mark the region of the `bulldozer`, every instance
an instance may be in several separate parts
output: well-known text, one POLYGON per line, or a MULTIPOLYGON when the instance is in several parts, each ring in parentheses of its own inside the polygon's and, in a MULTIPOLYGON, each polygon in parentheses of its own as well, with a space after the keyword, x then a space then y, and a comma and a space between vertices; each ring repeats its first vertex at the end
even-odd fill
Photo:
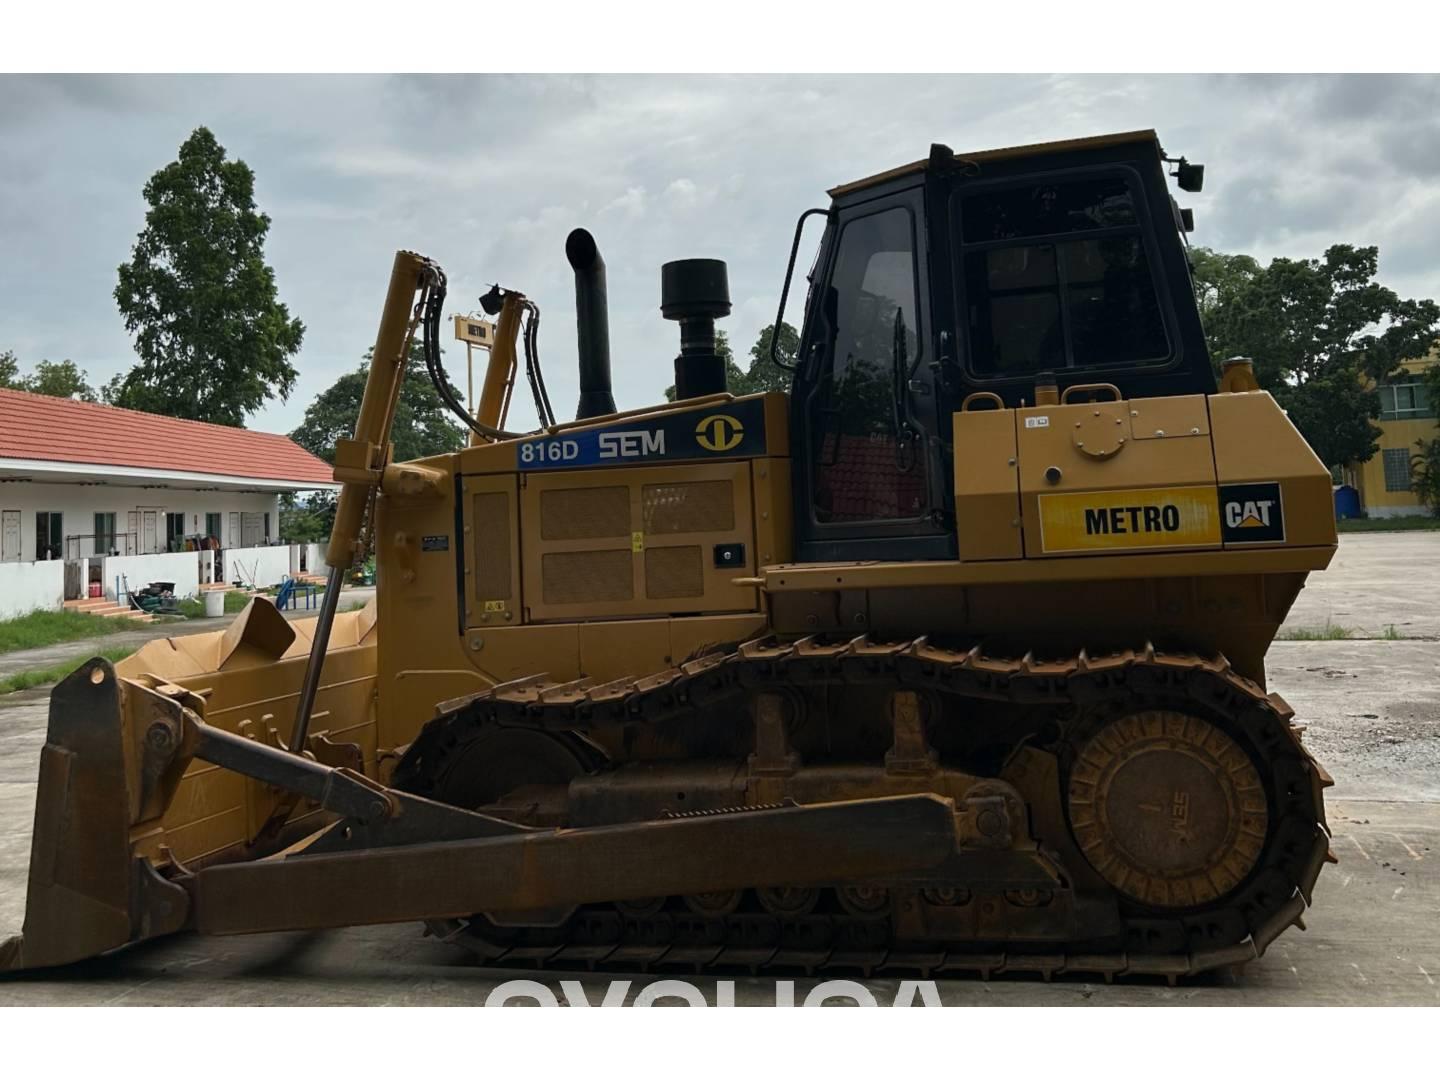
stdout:
POLYGON ((1200 191, 1204 166, 1166 156, 1153 130, 970 153, 935 144, 926 158, 838 188, 797 222, 775 326, 781 324, 806 226, 821 226, 794 355, 773 351, 789 391, 731 395, 715 326, 731 309, 724 262, 684 258, 661 267, 661 314, 681 328, 673 401, 617 412, 611 384, 605 262, 591 233, 577 228, 565 245, 575 277, 580 399, 575 421, 555 418, 538 360, 539 306, 522 292, 496 286, 481 301, 496 331, 477 407, 461 403, 439 363, 445 272, 424 256, 397 252, 354 436, 335 447, 338 498, 320 614, 292 622, 259 598, 223 631, 153 641, 117 665, 95 658, 54 689, 41 758, 24 931, 0 947, 0 970, 60 966, 171 933, 240 934, 413 921, 491 965, 645 971, 661 969, 1181 978, 1253 961, 1306 911, 1329 847, 1321 793, 1332 781, 1306 751, 1288 705, 1266 687, 1265 653, 1310 572, 1325 569, 1337 548, 1329 473, 1242 357, 1212 364, 1192 290, 1186 238, 1194 219, 1169 190, 1200 191), (468 436, 459 452, 397 463, 387 440, 412 343, 468 436), (378 595, 360 611, 337 610, 345 572, 373 550, 378 595), (506 430, 522 357, 539 429, 506 430))

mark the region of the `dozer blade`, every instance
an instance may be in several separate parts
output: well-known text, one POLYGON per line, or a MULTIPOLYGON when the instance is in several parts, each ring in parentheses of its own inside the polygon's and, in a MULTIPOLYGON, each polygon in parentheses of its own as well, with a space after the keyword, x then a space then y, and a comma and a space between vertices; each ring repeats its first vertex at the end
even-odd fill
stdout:
POLYGON ((946 798, 918 795, 745 809, 579 829, 534 829, 389 789, 347 769, 335 768, 210 727, 202 721, 203 701, 178 686, 117 678, 110 664, 96 659, 55 688, 42 758, 24 933, 0 947, 0 970, 53 966, 101 954, 136 941, 184 929, 230 934, 419 920, 761 886, 813 885, 921 871, 940 863, 958 848, 954 804, 946 798), (152 834, 187 767, 197 759, 289 791, 328 811, 325 823, 277 854, 190 868, 137 855, 136 839, 152 834))
POLYGON ((60 965, 103 953, 130 942, 181 928, 188 907, 185 891, 164 881, 131 853, 131 831, 142 813, 137 797, 147 786, 157 791, 161 776, 140 776, 145 754, 137 753, 130 714, 122 705, 121 682, 108 662, 93 660, 55 687, 51 697, 46 743, 41 752, 23 933, 0 945, 0 970, 60 965))

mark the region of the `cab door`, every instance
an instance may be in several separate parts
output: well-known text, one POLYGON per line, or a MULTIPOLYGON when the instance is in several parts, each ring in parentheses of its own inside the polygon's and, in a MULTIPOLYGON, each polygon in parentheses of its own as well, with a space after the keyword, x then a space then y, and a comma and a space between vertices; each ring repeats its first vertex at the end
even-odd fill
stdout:
POLYGON ((837 210, 818 265, 821 272, 812 289, 791 408, 796 445, 796 554, 798 561, 911 560, 954 557, 954 538, 943 510, 947 479, 937 413, 924 252, 924 214, 919 185, 837 210))

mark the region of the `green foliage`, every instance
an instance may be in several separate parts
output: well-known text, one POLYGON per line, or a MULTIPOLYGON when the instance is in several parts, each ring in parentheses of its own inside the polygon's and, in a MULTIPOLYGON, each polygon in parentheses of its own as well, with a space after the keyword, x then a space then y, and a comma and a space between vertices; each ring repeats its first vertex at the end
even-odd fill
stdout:
MULTIPOLYGON (((1412 489, 1420 500, 1434 516, 1431 520, 1440 519, 1440 437, 1417 441, 1417 453, 1412 456, 1412 489)), ((1421 380, 1427 391, 1430 402, 1440 405, 1440 362, 1432 365, 1423 372, 1421 380)))
POLYGON ((200 127, 182 145, 177 159, 154 174, 143 188, 149 207, 129 263, 120 266, 114 295, 128 331, 134 336, 139 363, 127 373, 106 385, 105 399, 121 406, 237 427, 272 396, 286 400, 298 374, 289 359, 299 350, 305 328, 277 298, 274 272, 263 260, 263 245, 271 220, 255 208, 253 171, 241 160, 230 161, 210 130, 200 127))
MULTIPOLYGON (((770 356, 772 335, 776 332, 772 323, 762 329, 755 344, 750 349, 751 363, 744 377, 745 389, 736 393, 750 393, 789 390, 792 374, 773 363, 770 356)), ((792 368, 796 364, 799 348, 799 337, 795 328, 782 320, 779 330, 777 353, 780 360, 792 368)))
MULTIPOLYGON (((243 610, 251 600, 251 596, 243 592, 227 591, 224 594, 224 611, 226 615, 237 614, 243 610)), ((186 618, 192 619, 205 617, 203 597, 181 599, 177 604, 179 613, 186 618)))
POLYGON ((1328 621, 1321 627, 1299 627, 1283 631, 1277 636, 1277 640, 1298 641, 1322 641, 1347 640, 1355 636, 1355 631, 1351 628, 1328 621))
POLYGON ((1217 360, 1239 355, 1252 357, 1260 384, 1275 396, 1324 462, 1333 464, 1365 462, 1376 453, 1378 430, 1371 421, 1379 415, 1378 395, 1366 382, 1382 380, 1404 360, 1425 356, 1440 331, 1440 306, 1430 300, 1406 300, 1373 280, 1378 268, 1378 248, 1334 245, 1319 259, 1275 259, 1265 268, 1252 258, 1198 249, 1192 255, 1197 300, 1212 356, 1217 360))
MULTIPOLYGON (((791 376, 770 361, 770 339, 774 329, 773 324, 763 329, 751 349, 748 369, 742 371, 736 361, 726 331, 716 331, 716 352, 724 359, 728 391, 736 396, 771 391, 788 391, 791 376)), ((779 354, 784 361, 793 364, 798 350, 798 333, 787 323, 781 322, 779 354)), ((672 383, 664 392, 667 401, 675 401, 676 388, 672 383)))
POLYGON ((0 621, 0 653, 44 647, 55 644, 97 637, 140 628, 143 624, 126 617, 107 618, 70 610, 39 610, 16 618, 0 621))
POLYGON ((89 385, 87 373, 79 369, 73 360, 58 361, 41 360, 37 365, 33 374, 21 380, 21 389, 35 394, 93 402, 99 399, 93 387, 89 385))
MULTIPOLYGON (((465 434, 442 401, 426 371, 421 346, 413 342, 395 414, 391 436, 395 461, 407 461, 458 450, 465 444, 465 434)), ((333 463, 337 439, 352 437, 363 395, 373 349, 366 352, 362 364, 353 371, 343 375, 317 397, 307 409, 301 424, 289 437, 324 461, 333 463)))
MULTIPOLYGON (((444 404, 426 372, 420 343, 413 343, 398 401, 391 433, 395 461, 406 461, 457 451, 465 445, 466 435, 444 404)), ((359 368, 342 376, 310 404, 299 427, 289 436, 298 444, 324 460, 333 464, 336 440, 352 436, 362 400, 372 351, 368 349, 359 368)), ((335 495, 321 491, 302 503, 290 498, 282 499, 280 524, 282 537, 293 542, 324 542, 329 536, 334 519, 335 495)))
POLYGON ((280 536, 290 543, 323 543, 327 541, 334 514, 334 496, 325 493, 328 497, 317 501, 315 495, 302 501, 294 493, 286 492, 280 497, 279 524, 280 536))
POLYGON ((19 376, 19 362, 11 350, 0 354, 0 388, 20 390, 42 395, 93 402, 99 400, 96 392, 88 383, 86 373, 78 368, 72 360, 57 362, 41 359, 30 376, 19 376))
POLYGON ((134 648, 119 647, 99 650, 96 654, 59 663, 47 667, 24 671, 0 678, 0 695, 6 694, 58 682, 62 680, 96 656, 115 663, 134 653, 134 648))
POLYGON ((1412 490, 1422 504, 1429 509, 1434 517, 1440 517, 1440 438, 1426 440, 1419 440, 1416 445, 1418 451, 1411 457, 1411 478, 1412 490))

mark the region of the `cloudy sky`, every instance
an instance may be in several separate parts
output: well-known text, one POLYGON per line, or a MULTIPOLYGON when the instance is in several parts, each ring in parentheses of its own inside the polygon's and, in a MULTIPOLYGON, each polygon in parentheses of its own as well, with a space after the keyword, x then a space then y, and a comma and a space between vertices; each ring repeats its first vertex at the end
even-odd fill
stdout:
MULTIPOLYGON (((376 77, 155 77, 0 77, 0 349, 14 349, 25 371, 37 360, 73 358, 97 384, 131 365, 131 348, 112 297, 117 272, 143 222, 142 185, 203 124, 257 173, 257 203, 273 220, 266 250, 283 299, 307 326, 295 392, 250 419, 251 427, 289 432, 309 402, 371 345, 394 249, 412 248, 437 258, 450 274, 450 311, 467 311, 492 280, 528 293, 544 312, 540 347, 557 413, 571 414, 576 393, 572 280, 563 253, 563 238, 577 224, 592 229, 608 262, 617 403, 623 408, 654 400, 670 380, 678 330, 658 317, 660 263, 699 255, 728 261, 735 313, 723 323, 742 357, 774 312, 795 217, 806 207, 825 204, 825 188, 922 157, 933 140, 962 151, 1147 127, 1157 128, 1167 151, 1207 165, 1207 190, 1184 200, 1197 211, 1196 243, 1259 257, 1316 255, 1336 241, 1381 246, 1381 279, 1406 296, 1440 297, 1440 78, 1433 77, 376 77)), ((463 348, 446 351, 451 370, 463 386, 463 348)), ((519 392, 511 425, 528 423, 533 413, 519 392)))

